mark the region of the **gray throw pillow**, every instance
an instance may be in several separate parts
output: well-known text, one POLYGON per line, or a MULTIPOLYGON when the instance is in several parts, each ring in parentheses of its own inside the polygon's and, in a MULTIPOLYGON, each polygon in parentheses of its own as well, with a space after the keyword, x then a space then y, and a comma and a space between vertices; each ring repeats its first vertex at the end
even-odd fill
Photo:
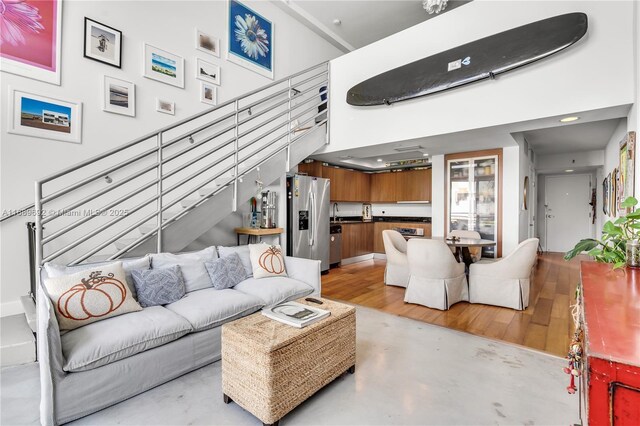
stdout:
POLYGON ((213 261, 205 262, 205 266, 215 289, 220 290, 233 287, 247 278, 246 271, 238 254, 237 253, 233 253, 223 258, 219 258, 213 261))
POLYGON ((146 307, 169 304, 180 300, 185 294, 185 283, 179 266, 177 265, 168 268, 132 270, 131 273, 137 291, 138 301, 142 307, 146 307))

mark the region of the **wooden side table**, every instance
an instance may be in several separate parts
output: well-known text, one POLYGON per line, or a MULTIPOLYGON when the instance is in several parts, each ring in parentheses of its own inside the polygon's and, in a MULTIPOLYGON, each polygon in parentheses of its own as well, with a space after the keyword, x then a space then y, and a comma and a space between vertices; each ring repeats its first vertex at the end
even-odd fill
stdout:
POLYGON ((281 246, 281 235, 285 230, 282 228, 260 228, 241 227, 233 229, 237 235, 237 244, 240 245, 240 235, 247 235, 247 245, 251 242, 252 238, 257 242, 261 241, 263 236, 278 235, 278 242, 281 246))

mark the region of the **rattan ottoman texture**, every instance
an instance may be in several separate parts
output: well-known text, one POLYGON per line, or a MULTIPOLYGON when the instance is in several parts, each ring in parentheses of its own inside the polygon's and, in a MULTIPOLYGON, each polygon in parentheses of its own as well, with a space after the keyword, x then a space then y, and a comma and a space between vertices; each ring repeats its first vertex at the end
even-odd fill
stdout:
POLYGON ((275 424, 290 411, 323 387, 347 371, 354 373, 356 354, 356 323, 354 307, 324 299, 322 305, 313 304, 301 299, 296 302, 331 311, 330 316, 312 325, 299 329, 268 318, 259 313, 222 325, 222 387, 225 404, 233 401, 254 415, 265 424, 275 424))

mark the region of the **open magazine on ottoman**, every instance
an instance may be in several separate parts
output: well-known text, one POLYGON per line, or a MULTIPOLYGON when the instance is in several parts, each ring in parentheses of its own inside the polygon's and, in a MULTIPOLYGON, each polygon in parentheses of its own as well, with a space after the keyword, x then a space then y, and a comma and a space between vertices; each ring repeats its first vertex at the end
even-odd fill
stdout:
POLYGON ((264 308, 261 313, 269 318, 270 318, 294 327, 301 328, 305 327, 329 316, 331 312, 326 310, 320 309, 296 302, 290 301, 292 302, 285 302, 269 308, 264 308))

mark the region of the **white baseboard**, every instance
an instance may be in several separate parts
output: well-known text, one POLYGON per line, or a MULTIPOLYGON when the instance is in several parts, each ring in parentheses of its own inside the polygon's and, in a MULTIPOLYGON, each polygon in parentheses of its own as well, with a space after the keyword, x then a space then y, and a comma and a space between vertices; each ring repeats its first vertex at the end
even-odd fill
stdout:
POLYGON ((367 254, 353 257, 341 260, 341 265, 346 265, 373 259, 374 255, 373 253, 369 253, 371 254, 367 254))
POLYGON ((0 304, 0 317, 2 317, 20 314, 24 312, 20 300, 16 300, 11 302, 7 302, 0 304))
POLYGON ((374 259, 386 260, 386 254, 382 253, 373 253, 374 259))

